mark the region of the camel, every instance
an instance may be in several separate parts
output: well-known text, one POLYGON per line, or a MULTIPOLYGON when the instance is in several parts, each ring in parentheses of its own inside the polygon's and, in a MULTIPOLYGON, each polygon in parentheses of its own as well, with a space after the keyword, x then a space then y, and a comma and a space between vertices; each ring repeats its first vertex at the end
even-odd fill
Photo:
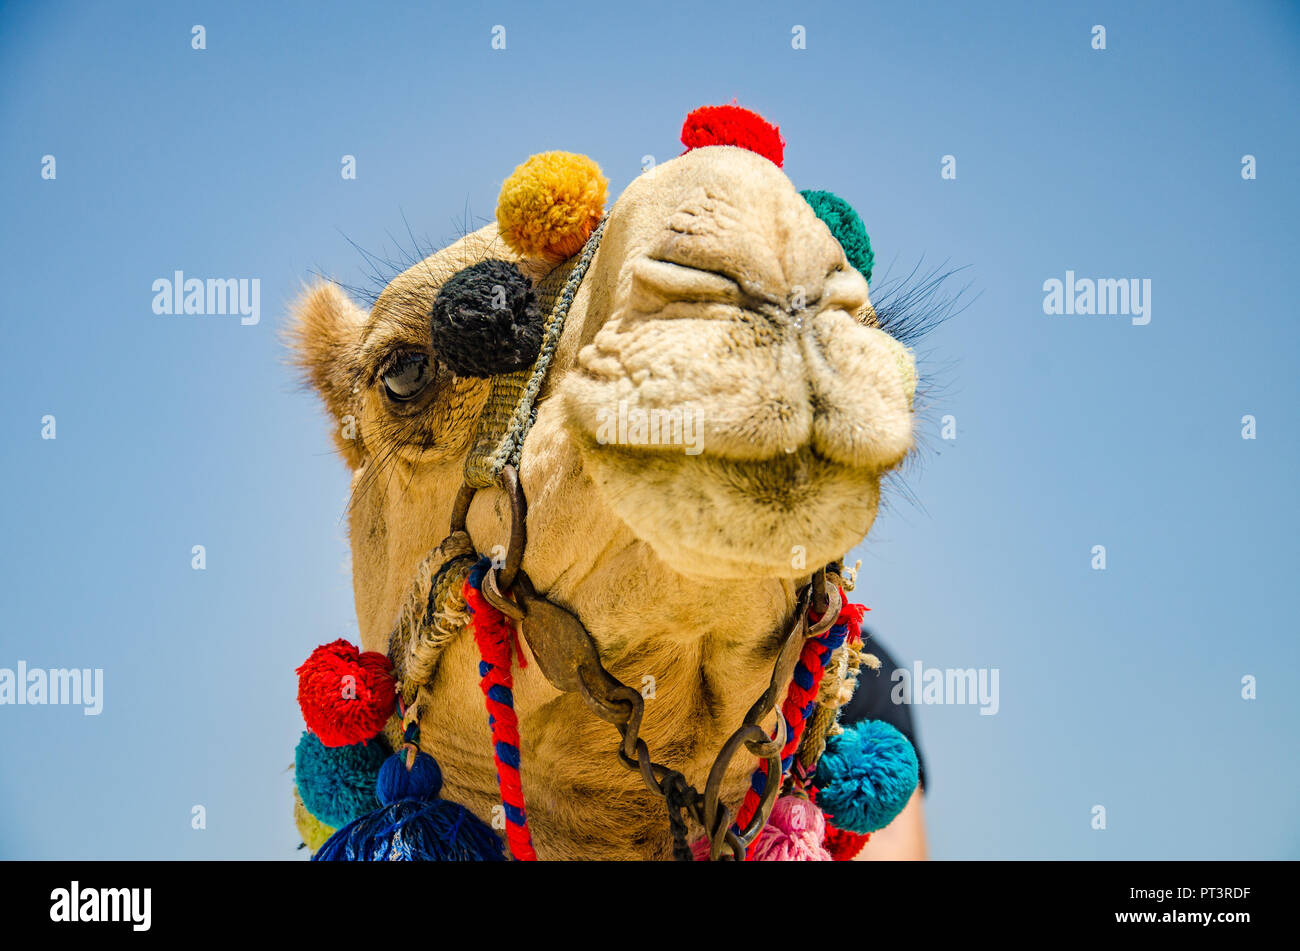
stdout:
MULTIPOLYGON (((877 513, 881 480, 912 451, 915 368, 909 349, 880 326, 865 277, 848 264, 844 249, 777 165, 747 149, 720 145, 693 149, 638 176, 609 209, 603 237, 570 307, 517 467, 528 510, 522 568, 538 592, 582 620, 608 671, 646 696, 641 734, 657 759, 702 785, 715 756, 767 684, 799 590, 818 567, 837 562, 866 536, 877 513), (696 452, 674 442, 609 438, 608 420, 638 410, 668 414, 685 409, 701 428, 696 452)), ((395 626, 442 624, 441 650, 419 693, 419 742, 443 766, 444 794, 489 823, 500 801, 473 639, 444 615, 432 621, 410 607, 429 597, 428 560, 445 536, 491 381, 452 372, 431 348, 430 310, 441 286, 459 270, 489 257, 512 262, 533 281, 543 281, 559 262, 513 252, 493 223, 414 264, 389 282, 368 313, 337 285, 323 280, 307 288, 293 307, 291 333, 296 360, 334 422, 334 442, 353 479, 348 516, 356 610, 362 650, 387 652, 395 626)), ((522 782, 537 855, 543 859, 664 859, 672 852, 664 805, 616 756, 617 734, 576 695, 553 687, 524 641, 513 696, 521 734, 522 782)), ((510 502, 501 487, 475 493, 464 524, 478 552, 500 551, 510 535, 510 502)), ((755 758, 740 755, 726 771, 721 798, 734 806, 744 795, 755 758)))

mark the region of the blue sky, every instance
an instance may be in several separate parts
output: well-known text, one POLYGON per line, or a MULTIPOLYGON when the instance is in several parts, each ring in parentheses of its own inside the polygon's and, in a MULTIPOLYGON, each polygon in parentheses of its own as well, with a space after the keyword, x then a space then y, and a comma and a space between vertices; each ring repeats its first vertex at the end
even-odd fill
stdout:
POLYGON ((277 337, 287 303, 314 272, 364 284, 363 249, 393 253, 415 236, 436 246, 491 217, 500 180, 530 153, 556 147, 592 155, 620 192, 647 156, 676 156, 681 119, 694 105, 738 100, 778 122, 787 141, 785 170, 799 188, 832 188, 861 211, 877 254, 876 284, 917 264, 963 266, 972 303, 920 345, 929 384, 918 454, 864 546, 860 599, 881 639, 909 666, 999 669, 1000 711, 989 717, 971 705, 915 708, 927 762, 932 849, 937 858, 1300 858, 1296 610, 1297 304, 1300 13, 1294 4, 959 4, 565 4, 549 15, 537 4, 50 4, 0 6, 0 298, 8 355, 0 382, 6 591, 0 665, 104 668, 104 712, 92 718, 71 707, 0 706, 0 857, 294 857, 288 768, 300 728, 292 670, 316 643, 356 633, 342 513, 348 483, 312 397, 297 388, 277 337), (261 321, 154 315, 151 283, 180 269, 192 276, 260 278, 261 321), (1151 321, 1043 314, 1043 281, 1078 276, 1151 280, 1151 321), (356 155, 357 180, 339 177, 342 155, 356 155), (207 49, 191 50, 192 25, 205 25, 207 49), (1106 26, 1107 49, 1091 49, 1093 24, 1106 26), (790 48, 793 25, 806 27, 807 50, 790 48), (195 544, 206 546, 207 570, 190 569, 195 544), (1240 438, 1244 414, 1257 418, 1257 439, 1240 438), (207 829, 190 828, 193 805, 206 807, 207 829), (941 156, 955 156, 957 178, 941 179, 941 156), (956 417, 957 439, 941 439, 942 416, 956 417), (43 416, 56 416, 57 439, 41 439, 43 416), (1106 571, 1089 567, 1097 544, 1107 547, 1106 571), (495 24, 506 26, 507 49, 490 48, 495 24), (1257 179, 1242 180, 1244 154, 1256 156, 1257 179), (1091 828, 1093 806, 1106 807, 1106 830, 1091 828), (41 178, 44 155, 55 155, 57 178, 41 178))

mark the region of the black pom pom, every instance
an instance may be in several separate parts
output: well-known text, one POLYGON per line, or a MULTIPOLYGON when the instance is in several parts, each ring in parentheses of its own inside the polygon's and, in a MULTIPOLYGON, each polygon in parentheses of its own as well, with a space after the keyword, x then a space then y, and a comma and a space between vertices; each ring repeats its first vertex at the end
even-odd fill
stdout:
POLYGON ((488 377, 521 369, 533 365, 540 350, 543 320, 532 284, 513 263, 490 258, 462 269, 443 284, 435 300, 432 312, 432 345, 441 360, 458 376, 488 377))

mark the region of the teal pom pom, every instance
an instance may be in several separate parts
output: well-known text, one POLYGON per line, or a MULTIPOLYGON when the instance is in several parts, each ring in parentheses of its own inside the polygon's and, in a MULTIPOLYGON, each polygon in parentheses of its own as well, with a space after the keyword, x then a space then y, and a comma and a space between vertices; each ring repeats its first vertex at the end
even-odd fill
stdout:
POLYGON ((375 741, 328 748, 311 731, 305 731, 297 746, 295 754, 295 782, 304 805, 313 816, 327 825, 337 828, 377 808, 376 782, 387 753, 382 743, 375 741))
POLYGON ((816 770, 817 803, 837 829, 860 834, 873 832, 887 826, 904 807, 918 784, 918 760, 911 742, 891 724, 876 720, 847 726, 842 734, 829 738, 816 770))
POLYGON ((872 276, 874 257, 869 237, 859 215, 847 201, 829 191, 803 190, 801 194, 841 245, 849 262, 869 283, 872 276))

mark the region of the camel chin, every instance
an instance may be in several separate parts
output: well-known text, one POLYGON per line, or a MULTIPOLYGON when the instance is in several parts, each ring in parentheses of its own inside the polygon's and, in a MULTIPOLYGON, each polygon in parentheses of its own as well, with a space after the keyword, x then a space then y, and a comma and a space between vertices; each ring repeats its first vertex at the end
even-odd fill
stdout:
POLYGON ((723 580, 763 577, 796 579, 844 555, 866 535, 874 519, 879 497, 879 475, 822 458, 810 446, 766 460, 740 461, 652 449, 600 445, 589 438, 581 442, 584 465, 609 509, 668 566, 683 575, 723 580))

